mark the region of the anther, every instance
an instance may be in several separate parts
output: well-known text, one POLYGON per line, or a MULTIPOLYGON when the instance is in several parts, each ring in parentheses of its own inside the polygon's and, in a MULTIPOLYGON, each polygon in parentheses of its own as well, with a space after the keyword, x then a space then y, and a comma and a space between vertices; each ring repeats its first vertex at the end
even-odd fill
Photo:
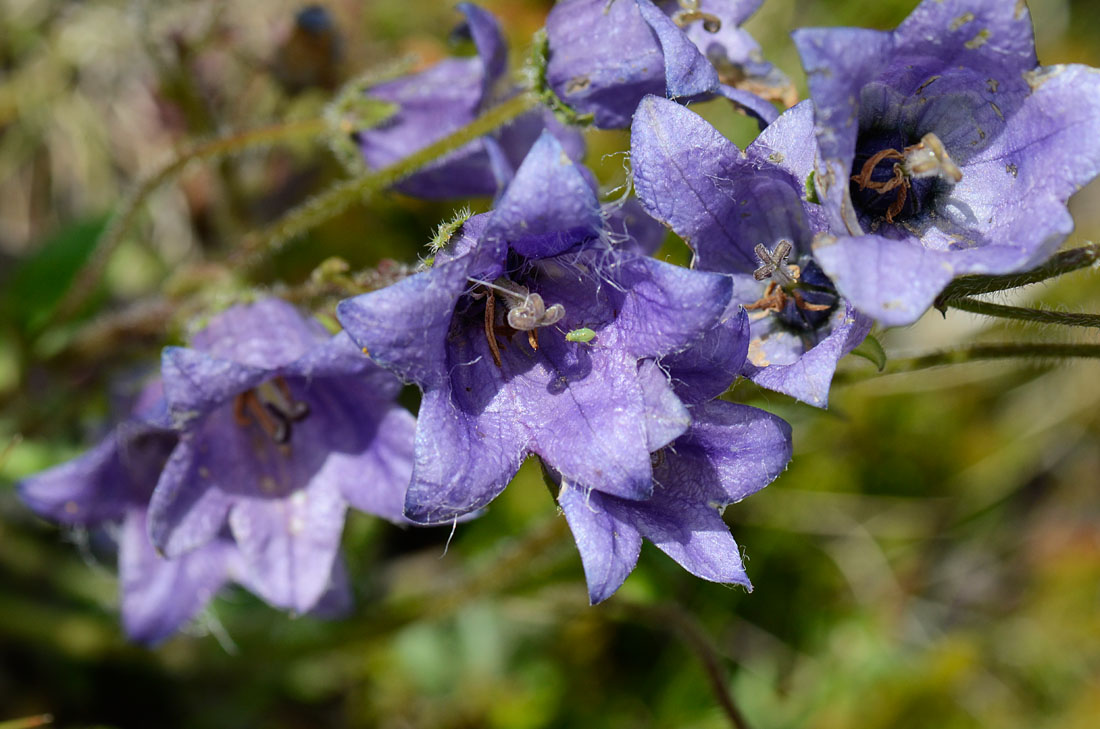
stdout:
POLYGON ((680 28, 684 28, 694 22, 702 21, 703 27, 706 32, 712 33, 716 33, 721 30, 722 24, 720 19, 715 15, 698 10, 698 3, 680 3, 683 9, 673 14, 672 19, 675 24, 680 28))
POLYGON ((281 377, 277 377, 237 396, 234 401, 234 417, 237 424, 243 427, 255 422, 276 444, 284 444, 289 441, 292 429, 291 424, 308 416, 310 411, 307 403, 295 400, 287 382, 281 377))

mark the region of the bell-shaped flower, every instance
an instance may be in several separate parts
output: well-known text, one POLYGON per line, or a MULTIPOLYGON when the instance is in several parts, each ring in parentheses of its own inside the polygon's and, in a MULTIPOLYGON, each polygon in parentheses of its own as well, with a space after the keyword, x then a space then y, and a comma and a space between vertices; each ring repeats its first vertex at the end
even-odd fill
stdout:
POLYGON ((341 302, 336 313, 347 331, 374 361, 420 386, 424 393, 418 419, 413 477, 404 508, 407 517, 421 523, 446 521, 484 506, 505 487, 528 454, 536 454, 565 478, 629 500, 649 498, 653 490, 650 453, 682 435, 690 423, 689 415, 666 381, 655 385, 643 362, 684 350, 717 324, 727 308, 731 289, 728 277, 688 270, 648 258, 629 244, 612 244, 609 227, 585 171, 573 163, 553 136, 543 133, 491 213, 469 219, 447 248, 437 253, 432 267, 388 288, 341 302))
MULTIPOLYGON (((117 539, 121 617, 128 637, 143 643, 155 643, 169 637, 194 618, 230 579, 247 583, 241 556, 227 530, 223 530, 208 543, 173 560, 157 554, 147 535, 148 502, 161 472, 178 440, 178 435, 168 427, 160 380, 145 387, 130 418, 119 425, 88 453, 22 481, 18 492, 25 503, 40 516, 65 525, 105 531, 117 539)), ((326 602, 341 603, 350 600, 345 579, 332 580, 326 602)))
POLYGON ((814 182, 829 216, 830 236, 819 241, 815 255, 825 272, 854 306, 890 326, 915 322, 954 276, 961 274, 1004 274, 1036 266, 1058 247, 1074 225, 1064 203, 1100 170, 1100 71, 1080 65, 1038 67, 1027 4, 1002 0, 924 0, 893 33, 853 28, 799 30, 793 35, 809 79, 821 159, 814 182))
POLYGON ((549 47, 546 71, 547 83, 562 101, 580 114, 591 114, 599 128, 626 128, 638 103, 647 93, 688 101, 720 94, 765 125, 777 117, 771 99, 793 104, 793 88, 783 74, 762 59, 758 45, 740 26, 759 6, 762 0, 560 0, 549 13, 546 26, 549 47))
POLYGON ((734 282, 733 302, 747 309, 751 322, 751 340, 742 373, 758 384, 820 407, 827 406, 829 388, 838 360, 861 343, 872 323, 843 300, 813 257, 811 245, 815 235, 827 228, 823 209, 805 199, 805 181, 813 170, 816 151, 810 106, 803 102, 784 113, 743 152, 697 114, 669 100, 650 95, 639 106, 632 129, 631 155, 635 189, 643 208, 682 237, 694 251, 693 268, 730 274, 734 282))
MULTIPOLYGON (((456 5, 466 18, 459 31, 471 37, 478 51, 475 57, 446 59, 423 71, 372 86, 365 91, 370 97, 397 105, 397 113, 378 126, 354 134, 368 168, 379 169, 394 164, 474 121, 481 113, 514 92, 507 87, 507 47, 498 22, 490 13, 466 1, 456 5)), ((584 156, 584 144, 579 132, 564 127, 548 110, 538 109, 523 115, 493 134, 478 139, 428 165, 397 185, 396 189, 411 196, 432 199, 497 195, 509 182, 516 168, 544 128, 556 135, 575 160, 584 156)))
POLYGON ((607 598, 617 589, 635 567, 644 537, 696 576, 716 582, 740 584, 751 589, 738 547, 722 517, 722 510, 766 486, 784 470, 791 456, 791 429, 785 421, 760 409, 710 398, 726 390, 746 356, 750 337, 747 316, 742 312, 686 352, 643 365, 659 382, 667 378, 682 401, 690 405, 692 424, 686 433, 652 454, 654 490, 649 500, 628 500, 592 489, 581 483, 560 479, 558 500, 576 540, 593 605, 607 598), (716 364, 728 363, 725 370, 716 364))
POLYGON ((324 593, 337 561, 347 505, 400 523, 404 492, 410 478, 414 418, 394 402, 401 383, 366 359, 345 334, 330 337, 316 321, 304 318, 293 306, 274 298, 222 311, 191 339, 192 348, 168 347, 162 357, 162 373, 169 417, 180 435, 155 489, 149 507, 149 532, 155 546, 169 558, 178 558, 215 540, 227 529, 241 552, 246 584, 271 604, 304 613, 314 608, 324 593))

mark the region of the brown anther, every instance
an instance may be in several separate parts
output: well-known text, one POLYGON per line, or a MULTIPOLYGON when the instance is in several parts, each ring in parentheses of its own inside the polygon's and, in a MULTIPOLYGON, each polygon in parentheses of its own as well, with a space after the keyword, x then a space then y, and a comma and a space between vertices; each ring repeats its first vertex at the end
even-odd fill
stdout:
POLYGON ((885 149, 879 151, 865 162, 859 174, 852 177, 853 181, 859 185, 861 189, 871 188, 880 192, 884 192, 897 186, 896 180, 901 168, 895 164, 895 177, 886 183, 876 183, 871 181, 871 176, 878 164, 887 159, 905 160, 903 154, 893 149, 885 149), (880 186, 893 184, 888 189, 880 186))
POLYGON ((532 350, 537 351, 539 348, 538 342, 537 329, 532 329, 527 331, 527 338, 532 350))
POLYGON ((796 291, 793 295, 796 306, 801 309, 807 311, 826 311, 832 307, 829 305, 813 304, 804 300, 800 293, 796 291))
POLYGON ((275 442, 281 444, 289 441, 290 427, 286 419, 263 404, 252 389, 237 396, 234 407, 235 413, 241 413, 237 422, 245 425, 253 421, 275 442))
POLYGON ((897 196, 886 212, 885 218, 888 223, 893 223, 895 218, 903 209, 906 201, 909 186, 907 180, 900 188, 897 196))
POLYGON ((499 369, 502 365, 502 362, 498 345, 496 341, 495 330, 495 302, 496 296, 492 291, 488 291, 487 294, 484 323, 485 334, 494 362, 499 369))
POLYGON ((787 302, 787 294, 776 282, 772 281, 767 286, 762 297, 754 303, 746 305, 743 308, 748 311, 753 311, 757 310, 767 312, 780 313, 784 308, 787 302))

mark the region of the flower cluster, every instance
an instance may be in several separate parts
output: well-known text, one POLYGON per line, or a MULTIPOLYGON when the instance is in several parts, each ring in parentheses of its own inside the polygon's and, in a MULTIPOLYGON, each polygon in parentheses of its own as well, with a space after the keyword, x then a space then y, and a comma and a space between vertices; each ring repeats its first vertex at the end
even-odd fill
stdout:
MULTIPOLYGON (((791 458, 791 429, 773 414, 721 399, 738 377, 824 409, 838 360, 861 344, 875 321, 887 326, 913 323, 956 274, 1015 272, 1043 261, 1072 229, 1065 200, 1100 171, 1100 73, 1081 66, 1038 67, 1026 5, 1002 0, 925 0, 897 30, 812 29, 795 32, 813 98, 795 105, 787 78, 761 58, 757 44, 739 27, 760 0, 560 0, 548 17, 544 80, 559 102, 602 127, 629 127, 634 198, 602 203, 594 176, 583 166, 580 134, 540 107, 498 133, 471 142, 398 184, 403 193, 425 197, 494 196, 490 211, 462 220, 413 274, 389 286, 344 300, 335 309, 343 332, 330 337, 317 322, 275 298, 235 307, 216 316, 185 347, 164 350, 160 379, 148 387, 129 417, 87 455, 23 482, 22 497, 37 512, 60 522, 94 527, 118 521, 123 620, 134 638, 156 641, 177 630, 229 580, 294 613, 330 613, 349 603, 338 545, 348 505, 409 526, 441 524, 480 515, 532 455, 540 460, 578 545, 592 603, 607 599, 633 570, 644 537, 700 578, 751 585, 721 510, 771 483, 791 458), (765 127, 743 152, 685 104, 714 96, 731 100, 765 127), (653 258, 665 235, 662 225, 677 233, 695 254, 690 269, 653 258), (423 394, 416 420, 394 401, 402 382, 415 384, 423 394)), ((385 124, 356 134, 364 160, 375 169, 405 158, 518 92, 506 82, 506 52, 499 26, 487 12, 465 2, 458 5, 478 52, 366 90, 398 109, 385 124)))

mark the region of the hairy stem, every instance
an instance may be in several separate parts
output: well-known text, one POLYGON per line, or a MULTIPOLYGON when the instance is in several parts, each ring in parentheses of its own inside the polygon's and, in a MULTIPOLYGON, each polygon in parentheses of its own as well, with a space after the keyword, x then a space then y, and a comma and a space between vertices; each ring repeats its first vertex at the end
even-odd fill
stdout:
POLYGON ((272 125, 229 135, 199 144, 184 152, 141 183, 125 200, 96 243, 92 255, 79 273, 58 310, 60 317, 71 316, 93 291, 111 255, 134 223, 138 214, 151 194, 164 184, 174 178, 192 161, 215 159, 241 149, 294 138, 318 135, 326 131, 326 123, 322 118, 303 121, 272 125))
POLYGON ((1100 315, 1061 312, 1003 305, 964 297, 950 300, 947 304, 949 307, 985 316, 1047 324, 1058 324, 1068 326, 1100 328, 1100 315))
POLYGON ((955 300, 976 295, 1010 289, 1040 282, 1096 264, 1100 259, 1100 245, 1091 243, 1084 246, 1059 253, 1037 268, 1021 273, 994 276, 978 275, 968 275, 957 278, 948 285, 936 300, 935 306, 942 311, 955 300))
POLYGON ((729 690, 727 677, 722 667, 720 657, 711 644, 711 639, 693 617, 676 604, 648 605, 620 599, 610 606, 642 619, 648 623, 664 628, 674 630, 697 656, 707 676, 708 682, 718 704, 734 729, 750 729, 750 725, 736 704, 729 690))
POLYGON ((469 124, 392 165, 367 175, 338 184, 289 212, 269 227, 246 237, 240 250, 231 260, 236 263, 244 263, 250 267, 255 266, 265 254, 276 252, 285 243, 339 214, 352 205, 407 178, 428 164, 503 126, 534 107, 538 99, 530 93, 523 93, 489 110, 469 124))

